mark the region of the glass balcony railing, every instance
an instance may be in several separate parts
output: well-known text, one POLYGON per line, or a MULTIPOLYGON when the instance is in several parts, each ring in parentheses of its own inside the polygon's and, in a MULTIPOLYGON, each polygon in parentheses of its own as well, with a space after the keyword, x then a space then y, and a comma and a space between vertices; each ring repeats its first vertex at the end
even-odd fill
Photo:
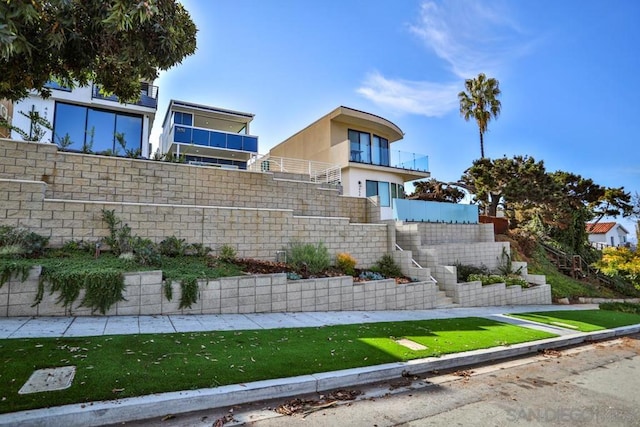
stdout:
POLYGON ((182 125, 174 125, 173 136, 173 142, 179 143, 192 144, 215 148, 235 150, 256 153, 258 152, 258 137, 249 135, 230 133, 182 125))
POLYGON ((396 150, 381 150, 379 155, 376 156, 364 155, 362 151, 356 150, 351 150, 350 159, 351 162, 370 164, 372 165, 398 168, 407 170, 428 172, 428 156, 396 150))
MULTIPOLYGON (((158 95, 158 87, 153 85, 143 84, 141 91, 140 98, 137 102, 132 104, 150 108, 157 109, 158 95)), ((117 96, 113 95, 106 95, 101 93, 100 86, 96 85, 92 85, 92 98, 97 99, 102 99, 116 102, 120 102, 117 96)))
POLYGON ((429 171, 428 156, 425 155, 395 150, 390 150, 391 156, 391 167, 409 170, 427 172, 429 171))

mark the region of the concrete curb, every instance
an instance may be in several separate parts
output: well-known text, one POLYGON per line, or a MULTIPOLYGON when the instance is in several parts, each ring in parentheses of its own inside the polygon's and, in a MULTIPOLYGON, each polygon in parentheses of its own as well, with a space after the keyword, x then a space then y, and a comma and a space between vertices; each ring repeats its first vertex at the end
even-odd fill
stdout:
POLYGON ((417 374, 459 367, 530 354, 547 349, 552 349, 640 333, 640 324, 607 330, 569 335, 505 347, 504 346, 415 360, 294 377, 188 391, 172 392, 117 400, 78 404, 4 414, 0 415, 0 426, 97 426, 151 418, 170 413, 175 414, 229 406, 268 399, 288 397, 398 378, 403 374, 417 374))

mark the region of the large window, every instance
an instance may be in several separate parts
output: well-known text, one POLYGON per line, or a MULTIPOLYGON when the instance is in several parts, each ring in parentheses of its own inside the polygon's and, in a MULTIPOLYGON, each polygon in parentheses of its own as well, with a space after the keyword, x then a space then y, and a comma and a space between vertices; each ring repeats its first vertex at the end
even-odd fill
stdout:
POLYGON ((398 198, 405 198, 403 185, 393 183, 368 180, 366 182, 366 197, 379 196, 380 206, 387 207, 391 206, 391 199, 398 198))
POLYGON ((59 145, 66 140, 66 148, 72 150, 85 151, 89 150, 96 153, 102 153, 106 152, 124 155, 126 150, 134 151, 142 148, 142 116, 125 114, 122 113, 63 103, 56 103, 54 122, 54 141, 59 145), (120 145, 119 138, 124 141, 125 149, 120 145))
POLYGON ((348 135, 350 143, 350 161, 384 166, 389 166, 389 144, 388 140, 377 135, 371 135, 370 133, 353 130, 349 130, 348 135))

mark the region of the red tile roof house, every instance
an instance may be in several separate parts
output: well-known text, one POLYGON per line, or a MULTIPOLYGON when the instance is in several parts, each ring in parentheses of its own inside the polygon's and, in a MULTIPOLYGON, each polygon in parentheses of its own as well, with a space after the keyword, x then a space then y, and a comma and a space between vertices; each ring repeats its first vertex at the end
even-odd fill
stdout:
POLYGON ((623 246, 628 242, 627 237, 628 231, 621 225, 615 222, 600 222, 596 223, 587 223, 586 225, 587 233, 589 234, 588 238, 591 245, 598 248, 623 246))

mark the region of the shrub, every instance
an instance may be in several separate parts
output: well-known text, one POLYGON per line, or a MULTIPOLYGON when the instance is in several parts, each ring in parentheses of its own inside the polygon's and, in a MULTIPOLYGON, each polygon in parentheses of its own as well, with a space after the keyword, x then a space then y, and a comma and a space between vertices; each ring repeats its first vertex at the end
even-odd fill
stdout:
POLYGON ((599 308, 602 310, 616 311, 626 313, 636 314, 640 314, 640 304, 633 303, 615 302, 608 303, 603 303, 599 304, 599 308))
POLYGON ((384 276, 392 278, 403 276, 403 274, 400 268, 390 254, 385 254, 377 261, 372 269, 373 271, 378 272, 384 276))
POLYGON ((156 245, 152 241, 148 239, 144 239, 137 236, 132 239, 132 243, 131 246, 137 262, 142 265, 161 265, 161 256, 157 249, 156 245))
POLYGON ((330 256, 328 251, 322 242, 318 243, 317 245, 311 244, 305 244, 297 242, 291 242, 288 251, 288 264, 294 268, 300 270, 305 270, 311 274, 318 274, 330 267, 330 256))
POLYGON ((40 235, 23 228, 7 226, 0 226, 0 254, 4 257, 38 257, 44 254, 46 246, 49 242, 49 238, 40 235))
POLYGON ((489 275, 490 273, 488 268, 483 264, 479 267, 471 265, 464 265, 456 261, 457 278, 458 282, 463 282, 474 281, 468 278, 471 275, 489 275))
POLYGON ((103 238, 103 242, 110 247, 112 252, 117 256, 123 253, 132 252, 132 242, 133 238, 131 234, 131 228, 126 224, 123 225, 121 220, 115 215, 115 210, 102 209, 102 218, 105 223, 106 221, 109 231, 109 236, 103 238))
POLYGON ((480 281, 483 286, 499 283, 503 283, 507 286, 513 286, 515 285, 523 287, 529 287, 529 283, 523 278, 515 275, 505 276, 501 275, 483 274, 470 274, 467 279, 468 282, 476 281, 480 281))
POLYGON ((237 256, 237 254, 236 250, 232 246, 228 244, 224 244, 219 248, 218 253, 219 251, 218 257, 221 261, 225 262, 230 263, 234 262, 237 256))
POLYGON ((385 278, 379 272, 369 271, 364 271, 360 273, 359 278, 362 280, 366 280, 370 281, 375 280, 382 280, 385 278))
POLYGON ((161 255, 172 257, 183 256, 189 245, 185 243, 185 239, 179 239, 175 236, 171 236, 166 238, 159 243, 158 248, 161 255))
POLYGON ((347 275, 351 276, 355 275, 355 269, 356 261, 350 254, 346 253, 339 253, 336 257, 336 267, 342 272, 347 275))

